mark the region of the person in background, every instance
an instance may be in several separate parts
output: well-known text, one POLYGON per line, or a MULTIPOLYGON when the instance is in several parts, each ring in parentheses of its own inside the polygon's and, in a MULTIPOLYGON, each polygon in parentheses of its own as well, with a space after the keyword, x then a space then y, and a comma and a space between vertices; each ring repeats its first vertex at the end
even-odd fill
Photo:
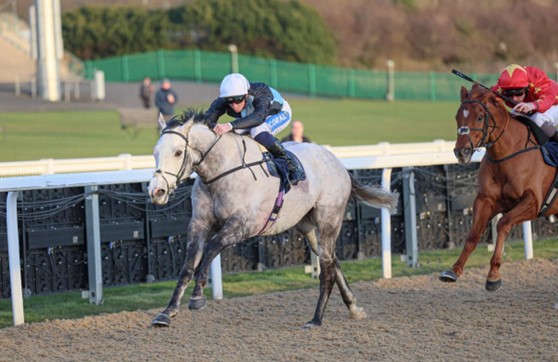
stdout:
POLYGON ((162 116, 167 122, 174 114, 174 108, 178 100, 178 97, 174 90, 171 87, 171 82, 167 79, 163 79, 160 89, 157 92, 155 96, 155 104, 162 116))
POLYGON ((513 107, 512 113, 523 114, 529 117, 554 142, 558 142, 558 132, 555 127, 558 123, 558 84, 554 81, 543 71, 535 67, 529 66, 522 66, 515 64, 511 64, 502 71, 497 82, 492 88, 493 91, 501 94, 513 101, 515 105, 505 101, 509 107, 513 107))
POLYGON ((291 133, 285 137, 281 139, 281 143, 293 141, 296 142, 306 142, 311 143, 311 141, 308 137, 304 136, 304 127, 302 122, 297 120, 295 120, 292 124, 291 129, 291 133))
POLYGON ((144 107, 144 108, 149 109, 151 106, 151 99, 154 92, 154 86, 151 81, 151 77, 145 76, 140 86, 140 90, 139 92, 140 98, 144 107))
POLYGON ((274 136, 287 127, 292 118, 292 112, 289 104, 276 90, 263 83, 250 83, 242 74, 233 73, 224 77, 221 83, 219 97, 213 101, 210 107, 205 114, 205 118, 209 122, 215 123, 225 112, 235 119, 229 123, 216 124, 212 130, 218 135, 233 131, 240 133, 249 133, 252 138, 262 145, 275 157, 284 159, 288 168, 290 184, 295 185, 305 177, 304 169, 299 168, 297 164, 285 150, 282 145, 274 136))

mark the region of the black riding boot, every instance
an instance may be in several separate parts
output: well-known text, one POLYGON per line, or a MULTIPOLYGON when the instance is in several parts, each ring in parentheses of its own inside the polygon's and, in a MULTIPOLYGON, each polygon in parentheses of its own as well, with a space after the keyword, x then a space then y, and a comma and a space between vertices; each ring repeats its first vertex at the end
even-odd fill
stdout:
POLYGON ((286 153, 284 148, 281 143, 276 139, 275 142, 268 147, 268 151, 276 158, 281 158, 285 160, 287 164, 289 173, 289 178, 292 185, 295 185, 305 177, 305 173, 303 169, 298 167, 297 163, 286 153))

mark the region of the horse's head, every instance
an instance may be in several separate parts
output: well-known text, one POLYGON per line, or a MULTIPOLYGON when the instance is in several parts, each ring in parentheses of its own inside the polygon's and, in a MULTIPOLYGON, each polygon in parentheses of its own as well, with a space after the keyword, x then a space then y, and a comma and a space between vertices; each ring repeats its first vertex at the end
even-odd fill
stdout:
POLYGON ((166 204, 170 196, 182 181, 188 178, 194 170, 193 169, 200 161, 203 157, 203 153, 194 145, 190 135, 193 127, 202 117, 201 113, 190 110, 186 110, 181 116, 175 117, 166 123, 163 118, 159 115, 159 123, 162 130, 160 137, 154 149, 155 165, 155 172, 149 184, 148 192, 152 202, 156 204, 166 204))
POLYGON ((455 117, 457 124, 457 138, 454 150, 455 155, 460 163, 466 164, 470 162, 474 151, 482 147, 490 147, 499 136, 493 133, 497 127, 498 117, 494 118, 494 113, 498 110, 505 110, 502 100, 491 91, 475 84, 469 92, 465 87, 461 87, 461 104, 457 112, 455 117))

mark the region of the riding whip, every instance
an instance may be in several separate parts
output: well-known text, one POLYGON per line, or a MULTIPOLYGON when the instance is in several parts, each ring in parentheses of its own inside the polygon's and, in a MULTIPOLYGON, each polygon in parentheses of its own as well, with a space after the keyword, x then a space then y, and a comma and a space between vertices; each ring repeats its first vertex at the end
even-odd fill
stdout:
POLYGON ((489 90, 493 93, 499 97, 512 104, 515 106, 517 103, 502 94, 496 92, 482 84, 476 81, 470 77, 459 71, 455 69, 452 69, 452 73, 460 77, 461 78, 478 85, 487 90, 489 90))

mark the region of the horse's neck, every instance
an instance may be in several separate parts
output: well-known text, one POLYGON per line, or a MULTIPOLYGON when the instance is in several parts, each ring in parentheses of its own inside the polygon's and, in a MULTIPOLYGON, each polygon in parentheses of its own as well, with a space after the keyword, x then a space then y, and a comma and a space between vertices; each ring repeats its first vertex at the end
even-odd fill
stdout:
POLYGON ((244 163, 249 163, 261 158, 261 153, 254 141, 247 137, 240 136, 230 133, 225 134, 219 139, 215 136, 211 130, 196 130, 197 134, 195 136, 196 142, 192 146, 202 152, 205 156, 204 160, 197 166, 195 171, 206 181, 212 179, 225 172, 241 165, 244 163))
POLYGON ((498 127, 493 132, 488 142, 494 142, 488 150, 488 151, 494 159, 500 159, 529 146, 529 139, 530 135, 527 126, 515 119, 510 115, 502 112, 498 115, 502 118, 498 124, 498 127))

